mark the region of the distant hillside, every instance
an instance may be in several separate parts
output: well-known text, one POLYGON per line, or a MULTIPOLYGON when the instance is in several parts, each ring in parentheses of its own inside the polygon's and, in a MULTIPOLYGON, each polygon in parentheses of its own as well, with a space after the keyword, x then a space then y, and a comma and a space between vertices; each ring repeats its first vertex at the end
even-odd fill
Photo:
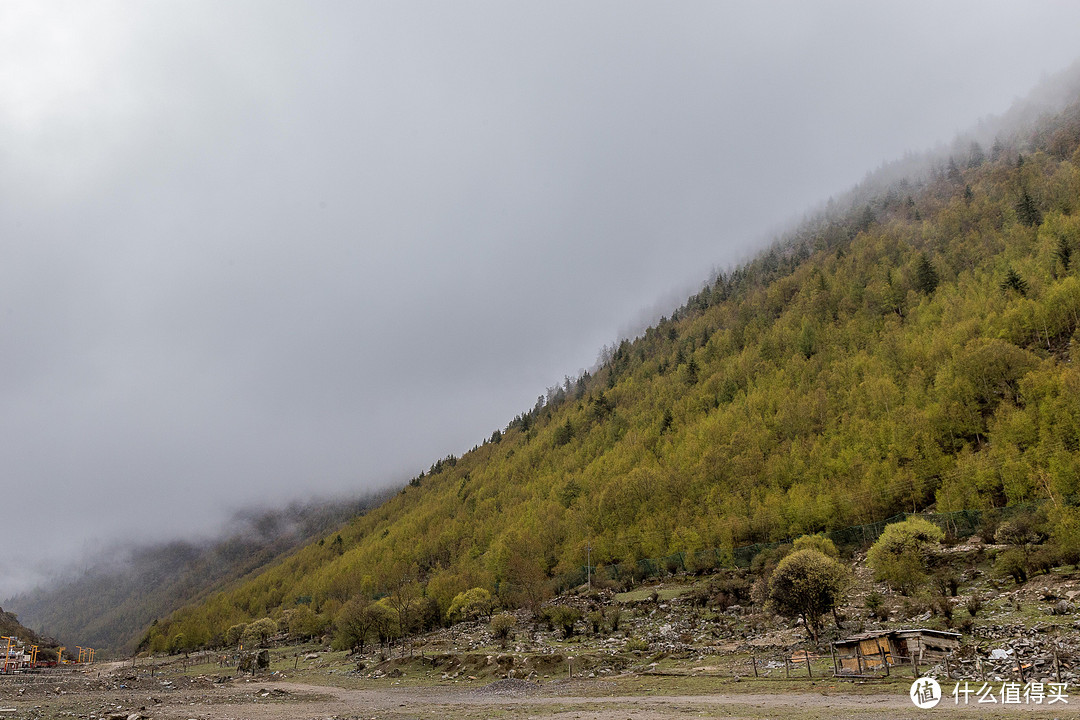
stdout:
POLYGON ((253 577, 155 623, 143 640, 153 650, 220 644, 228 627, 260 618, 308 617, 306 628, 326 627, 346 604, 422 596, 411 617, 419 624, 442 622, 455 595, 475 585, 489 590, 505 605, 534 605, 558 587, 579 580, 589 546, 593 564, 623 563, 716 547, 718 561, 738 545, 876 521, 903 510, 982 508, 1046 498, 1060 503, 1080 492, 1080 373, 1076 366, 1080 309, 1080 98, 1074 95, 1065 107, 1047 115, 1024 115, 1024 127, 1001 130, 989 145, 965 141, 915 174, 888 168, 751 262, 717 277, 670 317, 609 351, 596 371, 565 382, 465 456, 445 458, 382 506, 253 577))
POLYGON ((0 636, 13 636, 27 643, 42 645, 48 641, 20 623, 16 614, 11 612, 7 612, 0 608, 0 636))
POLYGON ((65 579, 15 597, 6 602, 31 626, 44 629, 71 644, 78 643, 111 654, 129 654, 147 625, 184 605, 201 600, 215 590, 265 568, 282 555, 301 547, 382 501, 379 495, 362 500, 293 506, 282 510, 241 514, 234 518, 223 537, 215 541, 170 543, 137 547, 90 568, 77 578, 65 579))

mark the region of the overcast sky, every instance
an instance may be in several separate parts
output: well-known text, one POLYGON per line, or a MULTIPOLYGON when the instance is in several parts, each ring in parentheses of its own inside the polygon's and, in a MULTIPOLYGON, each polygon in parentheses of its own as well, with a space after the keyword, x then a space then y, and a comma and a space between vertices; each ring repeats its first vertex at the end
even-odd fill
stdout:
POLYGON ((714 268, 742 260, 778 226, 855 183, 884 161, 946 141, 1076 59, 1080 3, 590 2, 34 2, 0 3, 0 451, 5 519, 26 532, 6 535, 0 562, 0 599, 72 557, 124 538, 159 539, 212 530, 236 507, 400 483, 448 453, 462 453, 529 406, 545 388, 592 365, 599 350, 658 304, 693 291, 714 268))

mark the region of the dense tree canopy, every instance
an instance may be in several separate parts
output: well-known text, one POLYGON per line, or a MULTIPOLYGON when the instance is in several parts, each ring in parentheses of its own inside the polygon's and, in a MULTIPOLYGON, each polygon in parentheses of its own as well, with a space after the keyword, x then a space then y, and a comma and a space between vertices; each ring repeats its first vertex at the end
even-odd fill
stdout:
POLYGON ((989 157, 974 153, 940 163, 928 177, 867 185, 851 194, 849 207, 813 220, 746 265, 720 274, 681 308, 639 336, 606 349, 597 369, 557 386, 474 451, 440 461, 387 503, 334 533, 246 582, 160 622, 154 633, 211 642, 236 623, 279 614, 308 597, 315 614, 332 619, 357 597, 366 603, 393 592, 394 567, 414 567, 418 590, 445 618, 458 595, 482 587, 500 604, 538 607, 562 578, 578 577, 589 553, 594 566, 791 537, 875 521, 904 510, 983 508, 1077 494, 1080 470, 1080 372, 1077 368, 1080 284, 1072 258, 1061 251, 1080 242, 1080 159, 1076 135, 1057 131, 1075 125, 1080 108, 1074 107, 1028 136, 1001 137, 989 157))

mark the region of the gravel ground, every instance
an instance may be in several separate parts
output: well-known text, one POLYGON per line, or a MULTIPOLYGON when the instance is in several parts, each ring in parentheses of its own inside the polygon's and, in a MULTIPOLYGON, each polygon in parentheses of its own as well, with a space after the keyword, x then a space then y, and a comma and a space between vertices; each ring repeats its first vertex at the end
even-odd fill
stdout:
MULTIPOLYGON (((347 689, 285 682, 263 683, 256 680, 234 680, 223 683, 201 680, 142 683, 137 687, 120 687, 122 678, 102 678, 89 683, 72 683, 69 690, 44 687, 19 694, 9 685, 0 685, 0 717, 4 720, 47 720, 73 718, 81 720, 331 720, 475 719, 496 717, 512 720, 534 720, 542 718, 613 720, 675 719, 689 716, 759 719, 764 718, 793 718, 801 720, 868 720, 882 717, 925 718, 928 712, 916 709, 903 693, 852 695, 807 692, 686 695, 648 694, 641 696, 618 695, 614 683, 587 679, 539 684, 525 680, 503 679, 479 688, 446 687, 347 689)), ((1072 705, 1049 708, 953 707, 944 704, 934 712, 990 720, 994 718, 1053 718, 1080 717, 1080 699, 1072 705)))

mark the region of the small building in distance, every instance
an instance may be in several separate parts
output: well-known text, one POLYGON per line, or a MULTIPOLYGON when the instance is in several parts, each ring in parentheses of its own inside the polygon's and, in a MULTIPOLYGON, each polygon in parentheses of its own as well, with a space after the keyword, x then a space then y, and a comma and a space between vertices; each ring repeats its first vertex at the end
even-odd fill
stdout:
POLYGON ((927 629, 907 629, 903 630, 880 630, 861 633, 833 643, 835 659, 835 671, 837 675, 856 675, 885 672, 889 666, 915 663, 921 665, 936 664, 959 648, 961 637, 959 633, 927 629))

